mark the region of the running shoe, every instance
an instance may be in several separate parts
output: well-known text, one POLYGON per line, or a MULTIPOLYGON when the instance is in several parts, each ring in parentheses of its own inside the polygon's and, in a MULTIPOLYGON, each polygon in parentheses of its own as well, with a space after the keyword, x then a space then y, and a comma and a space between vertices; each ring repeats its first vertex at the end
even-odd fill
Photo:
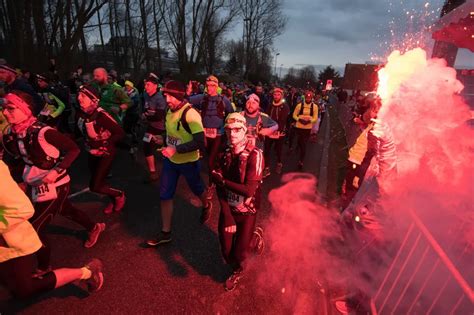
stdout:
POLYGON ((232 273, 232 275, 225 281, 225 285, 224 286, 226 291, 233 291, 237 286, 239 282, 242 277, 242 270, 237 270, 232 273))
POLYGON ((263 178, 265 178, 269 176, 270 176, 271 172, 270 173, 270 169, 269 167, 265 167, 263 173, 263 178))
POLYGON ((275 170, 276 174, 281 174, 283 165, 282 163, 277 163, 276 169, 275 170))
POLYGON ((145 241, 148 246, 154 247, 159 245, 168 243, 172 241, 171 234, 171 232, 168 233, 160 232, 157 236, 156 238, 145 241))
POLYGON ((88 263, 85 267, 90 270, 92 274, 90 278, 85 281, 87 281, 88 291, 91 292, 95 292, 99 290, 100 290, 103 285, 104 280, 103 273, 103 265, 102 263, 99 259, 95 258, 88 263))
POLYGON ((207 204, 206 206, 202 208, 202 212, 200 218, 200 222, 201 224, 205 224, 209 219, 211 215, 212 206, 213 206, 212 202, 208 200, 207 204))
POLYGON ((120 196, 115 197, 114 207, 114 211, 116 212, 120 212, 123 208, 125 204, 126 200, 126 197, 124 192, 122 192, 120 196))
POLYGON ((97 242, 100 235, 105 229, 106 226, 105 223, 96 223, 93 229, 89 234, 89 236, 88 240, 84 243, 84 247, 86 248, 90 248, 94 246, 97 242))
POLYGON ((255 238, 254 247, 255 252, 257 255, 261 255, 263 253, 265 246, 265 244, 263 236, 263 228, 259 226, 258 225, 255 229, 254 234, 254 240, 255 238))

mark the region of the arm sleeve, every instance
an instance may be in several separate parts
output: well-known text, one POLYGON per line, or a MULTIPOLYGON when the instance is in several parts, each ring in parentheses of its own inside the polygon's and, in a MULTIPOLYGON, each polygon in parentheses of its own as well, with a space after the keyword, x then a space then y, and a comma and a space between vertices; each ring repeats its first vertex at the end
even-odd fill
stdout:
POLYGON ((126 104, 128 109, 129 108, 132 107, 132 101, 130 97, 128 96, 126 92, 119 88, 116 88, 114 94, 115 92, 115 95, 119 104, 119 105, 126 104))
POLYGON ((266 114, 262 114, 262 120, 263 128, 269 128, 273 130, 273 131, 277 131, 278 129, 278 123, 271 118, 267 115, 266 114))
POLYGON ((293 112, 293 119, 296 121, 298 121, 299 114, 301 106, 301 103, 298 103, 296 106, 294 111, 293 112))
POLYGON ((109 144, 114 145, 122 139, 125 135, 125 133, 121 127, 114 119, 107 114, 102 113, 97 119, 99 124, 100 125, 104 127, 106 129, 110 131, 111 135, 109 139, 108 140, 109 144))
POLYGON ((61 161, 57 166, 63 169, 68 169, 76 158, 77 158, 80 153, 80 150, 76 143, 68 137, 53 129, 48 129, 44 135, 46 142, 52 145, 58 149, 58 150, 64 154, 61 161))
POLYGON ((194 133, 192 134, 193 138, 191 141, 181 144, 176 147, 176 151, 179 153, 185 153, 194 151, 200 149, 198 150, 203 150, 204 153, 205 149, 205 137, 204 132, 197 132, 199 133, 194 133))
POLYGON ((49 115, 54 118, 55 118, 59 116, 64 110, 65 108, 65 104, 57 97, 54 94, 50 93, 49 92, 49 96, 55 100, 58 106, 57 108, 54 112, 49 115))

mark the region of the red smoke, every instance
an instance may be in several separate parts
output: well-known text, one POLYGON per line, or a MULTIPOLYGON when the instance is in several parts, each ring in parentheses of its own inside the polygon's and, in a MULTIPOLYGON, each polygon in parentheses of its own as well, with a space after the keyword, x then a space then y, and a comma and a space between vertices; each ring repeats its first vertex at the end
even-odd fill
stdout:
MULTIPOLYGON (((388 186, 379 203, 399 228, 399 235, 395 235, 396 239, 401 240, 407 231, 402 228, 411 222, 409 211, 415 211, 453 262, 472 287, 472 279, 468 279, 469 255, 457 255, 460 250, 472 253, 474 224, 473 195, 474 166, 473 161, 474 136, 472 128, 466 124, 470 117, 469 108, 458 94, 464 86, 457 80, 455 70, 447 66, 443 59, 427 59, 425 51, 418 48, 402 54, 396 51, 391 54, 386 65, 379 73, 379 93, 383 104, 378 118, 390 127, 397 147, 398 177, 388 186)), ((283 178, 283 185, 271 191, 269 197, 273 210, 266 231, 269 247, 265 260, 265 271, 260 275, 259 284, 262 289, 276 292, 292 306, 317 312, 317 301, 307 296, 317 296, 318 282, 323 278, 340 287, 352 272, 352 262, 336 251, 344 248, 338 216, 321 206, 315 191, 316 179, 308 175, 286 174, 283 178)), ((363 266, 369 275, 380 266, 370 266, 373 261, 363 266)), ((367 290, 371 296, 379 285, 374 282, 372 288, 367 290)), ((393 256, 387 256, 387 264, 391 262, 393 256)), ((434 300, 428 296, 421 296, 428 300, 434 300)))

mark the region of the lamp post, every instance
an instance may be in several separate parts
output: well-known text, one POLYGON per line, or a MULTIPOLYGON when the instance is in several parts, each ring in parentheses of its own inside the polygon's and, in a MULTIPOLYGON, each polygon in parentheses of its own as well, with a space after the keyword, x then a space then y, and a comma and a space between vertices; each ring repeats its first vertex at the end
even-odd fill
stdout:
POLYGON ((277 63, 277 58, 280 54, 281 53, 276 53, 275 58, 274 75, 277 76, 277 69, 276 71, 277 63))
POLYGON ((282 68, 284 64, 280 64, 279 77, 278 75, 279 79, 281 79, 281 74, 282 68))

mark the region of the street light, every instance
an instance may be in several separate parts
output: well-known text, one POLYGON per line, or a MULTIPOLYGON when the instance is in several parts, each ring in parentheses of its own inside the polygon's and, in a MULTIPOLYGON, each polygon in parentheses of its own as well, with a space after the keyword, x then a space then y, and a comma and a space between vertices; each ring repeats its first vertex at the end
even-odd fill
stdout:
POLYGON ((279 76, 278 76, 280 80, 281 78, 281 74, 282 68, 284 64, 282 64, 280 65, 279 76))
POLYGON ((277 75, 277 70, 276 72, 277 62, 277 58, 280 54, 281 53, 276 53, 275 58, 275 66, 274 73, 276 77, 277 75))

